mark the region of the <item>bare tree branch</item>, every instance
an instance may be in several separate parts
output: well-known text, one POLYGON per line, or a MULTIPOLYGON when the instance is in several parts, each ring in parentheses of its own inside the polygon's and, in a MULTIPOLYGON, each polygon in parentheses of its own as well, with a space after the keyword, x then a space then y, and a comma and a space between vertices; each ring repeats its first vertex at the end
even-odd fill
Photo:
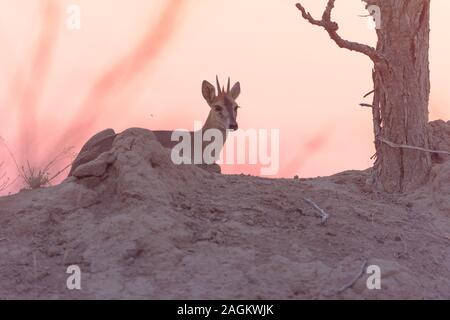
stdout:
POLYGON ((335 0, 329 0, 323 14, 321 20, 317 20, 313 18, 309 12, 299 3, 296 4, 296 7, 302 12, 302 17, 310 23, 324 28, 328 33, 331 39, 341 48, 343 48, 361 53, 367 56, 375 63, 384 61, 384 59, 380 53, 373 47, 355 42, 348 41, 341 38, 337 32, 340 26, 335 22, 331 20, 331 14, 335 4, 335 0))
POLYGON ((372 90, 363 96, 363 98, 365 98, 374 93, 375 92, 375 88, 374 90, 372 90))
POLYGON ((398 144, 382 138, 380 137, 379 137, 376 139, 384 143, 393 148, 401 148, 420 151, 431 153, 439 154, 443 154, 450 155, 450 151, 438 150, 433 150, 425 148, 419 147, 403 144, 398 144))

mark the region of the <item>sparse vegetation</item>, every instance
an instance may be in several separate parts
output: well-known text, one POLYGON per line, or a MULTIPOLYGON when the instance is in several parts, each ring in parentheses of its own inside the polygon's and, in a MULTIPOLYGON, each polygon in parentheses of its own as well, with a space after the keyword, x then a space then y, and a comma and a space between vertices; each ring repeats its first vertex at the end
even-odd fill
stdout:
MULTIPOLYGON (((25 189, 36 189, 50 185, 52 181, 65 171, 72 163, 72 161, 62 169, 53 174, 51 173, 57 164, 62 160, 66 158, 74 158, 73 148, 66 148, 45 166, 41 167, 31 165, 27 159, 26 165, 19 165, 14 154, 3 139, 0 136, 0 143, 7 151, 13 161, 18 172, 18 177, 12 182, 6 177, 6 173, 0 173, 0 191, 3 191, 9 187, 18 179, 23 181, 25 189)), ((3 161, 0 165, 0 170, 3 163, 3 161)))
POLYGON ((0 192, 1 192, 6 189, 10 184, 10 180, 8 176, 7 178, 6 172, 2 171, 3 170, 4 162, 1 162, 0 165, 0 192))
POLYGON ((26 167, 22 166, 20 171, 20 175, 26 186, 31 189, 37 189, 41 187, 47 186, 50 182, 49 174, 46 170, 46 168, 42 169, 39 169, 31 166, 29 162, 27 160, 27 164, 26 167))
POLYGON ((31 189, 36 189, 50 185, 51 181, 52 181, 68 168, 72 164, 72 160, 69 165, 65 166, 63 169, 52 175, 50 173, 55 165, 61 160, 68 157, 73 157, 71 152, 72 148, 65 149, 45 166, 41 168, 31 166, 27 160, 27 166, 22 166, 19 171, 19 174, 25 184, 26 188, 31 189))

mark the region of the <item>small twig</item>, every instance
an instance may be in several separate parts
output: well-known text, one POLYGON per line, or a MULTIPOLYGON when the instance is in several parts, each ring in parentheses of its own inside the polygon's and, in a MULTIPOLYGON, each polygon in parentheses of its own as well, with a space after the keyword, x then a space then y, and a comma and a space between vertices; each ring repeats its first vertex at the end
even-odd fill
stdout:
POLYGON ((20 172, 21 171, 19 166, 13 153, 5 141, 1 136, 0 138, 0 144, 6 149, 13 161, 15 165, 18 172, 20 172))
POLYGON ((364 95, 363 98, 365 98, 369 96, 370 95, 375 92, 375 89, 371 91, 364 95))
POLYGON ((329 214, 319 207, 316 203, 309 199, 304 197, 302 197, 303 200, 308 203, 316 209, 320 214, 321 220, 321 224, 324 224, 327 220, 329 218, 329 214))
POLYGON ((338 294, 343 292, 348 289, 354 286, 354 285, 359 279, 363 274, 366 268, 368 261, 366 258, 362 265, 360 270, 356 277, 350 282, 339 289, 338 289, 336 293, 338 294))
POLYGON ((362 103, 358 104, 362 107, 364 107, 373 108, 374 106, 370 104, 362 103))
POLYGON ((48 182, 51 182, 53 180, 66 170, 70 167, 71 167, 73 163, 72 162, 65 167, 59 171, 50 178, 49 177, 48 182))
POLYGON ((394 148, 400 148, 416 150, 425 152, 441 154, 445 154, 450 155, 450 151, 434 150, 428 149, 419 147, 402 144, 397 144, 383 138, 378 137, 377 139, 382 142, 394 148))

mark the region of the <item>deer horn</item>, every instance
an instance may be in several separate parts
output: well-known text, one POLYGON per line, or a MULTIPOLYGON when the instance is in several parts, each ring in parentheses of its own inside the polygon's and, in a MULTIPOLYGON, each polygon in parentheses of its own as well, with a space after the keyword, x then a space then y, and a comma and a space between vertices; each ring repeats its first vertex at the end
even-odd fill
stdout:
POLYGON ((216 81, 218 93, 219 96, 221 93, 221 89, 218 77, 216 74, 216 81))
POLYGON ((227 92, 228 95, 230 92, 230 77, 228 77, 227 92))

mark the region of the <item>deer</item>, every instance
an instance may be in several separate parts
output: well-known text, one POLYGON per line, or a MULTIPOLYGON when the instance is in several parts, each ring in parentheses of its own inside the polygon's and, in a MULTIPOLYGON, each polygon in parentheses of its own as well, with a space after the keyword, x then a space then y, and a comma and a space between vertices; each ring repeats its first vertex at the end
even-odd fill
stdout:
MULTIPOLYGON (((217 93, 214 86, 205 79, 202 84, 202 95, 210 108, 209 114, 200 131, 189 132, 192 147, 191 150, 195 150, 193 143, 195 134, 201 133, 202 138, 206 130, 215 129, 221 132, 223 144, 220 147, 224 145, 229 132, 238 130, 237 113, 240 107, 236 101, 241 92, 240 82, 236 82, 231 88, 230 78, 228 78, 227 88, 221 86, 217 75, 216 78, 217 93)), ((158 141, 166 148, 172 149, 180 142, 173 139, 173 131, 153 131, 158 141)), ((220 167, 215 164, 207 164, 202 161, 199 166, 209 171, 220 172, 220 167)), ((202 154, 208 144, 203 141, 201 150, 202 154)), ((193 164, 193 153, 187 157, 190 157, 193 164)))
MULTIPOLYGON (((217 93, 214 86, 205 79, 202 84, 202 94, 210 109, 208 116, 200 131, 189 132, 191 144, 195 141, 194 135, 199 134, 203 137, 205 132, 211 129, 216 129, 222 134, 222 148, 226 141, 227 136, 230 131, 234 131, 238 129, 237 116, 237 112, 240 107, 236 101, 240 94, 241 90, 239 81, 231 87, 230 77, 228 78, 227 89, 220 86, 218 76, 216 76, 217 93)), ((106 129, 96 134, 87 141, 72 164, 69 176, 72 176, 75 170, 81 165, 95 159, 102 153, 111 149, 115 138, 117 135, 113 129, 106 129)), ((164 130, 162 131, 152 131, 158 141, 164 148, 172 149, 180 142, 172 139, 174 130, 164 130)), ((208 171, 213 172, 220 173, 220 167, 216 164, 205 163, 203 162, 197 165, 208 171)), ((202 139, 201 151, 202 155, 207 145, 202 139)), ((190 149, 195 151, 195 145, 190 149)), ((195 156, 192 151, 191 159, 195 156)))

